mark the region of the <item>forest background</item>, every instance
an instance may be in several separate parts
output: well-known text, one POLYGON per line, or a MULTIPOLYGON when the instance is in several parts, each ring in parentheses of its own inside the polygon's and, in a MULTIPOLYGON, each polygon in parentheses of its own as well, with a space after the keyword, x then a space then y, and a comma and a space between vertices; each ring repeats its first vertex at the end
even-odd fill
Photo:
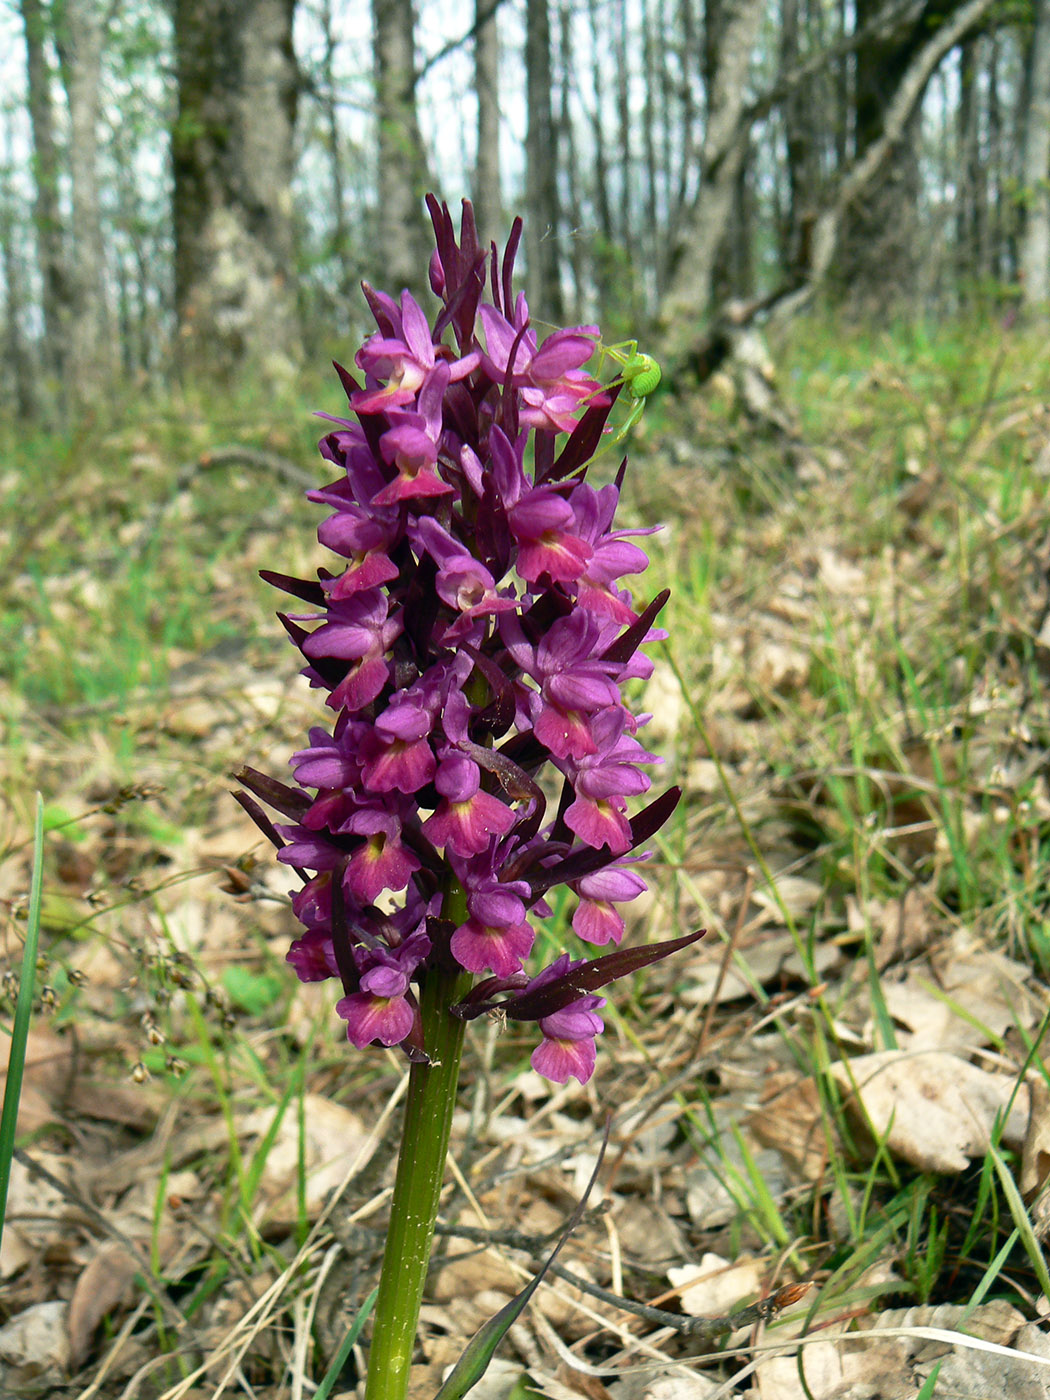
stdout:
MULTIPOLYGON (((0 723, 0 902, 5 915, 0 1023, 13 1011, 25 926, 35 792, 45 797, 44 907, 30 1056, 0 1262, 0 1395, 300 1397, 319 1384, 376 1274, 403 1067, 394 1055, 350 1053, 328 991, 289 976, 287 881, 228 794, 228 774, 245 762, 279 776, 317 718, 317 698, 293 672, 259 568, 309 575, 318 567, 317 515, 301 492, 326 480, 313 410, 346 411, 330 359, 349 363, 369 324, 358 281, 429 297, 423 191, 473 199, 483 233, 501 243, 516 212, 527 227, 520 269, 537 324, 597 320, 607 345, 636 338, 664 364, 664 381, 629 438, 623 524, 663 523, 638 595, 672 589, 649 688, 646 738, 685 797, 652 851, 653 893, 627 908, 632 943, 708 928, 689 954, 619 985, 593 1081, 556 1090, 528 1070, 528 1039, 492 1023, 473 1027, 415 1381, 426 1398, 480 1321, 530 1277, 589 1176, 606 1113, 614 1114, 602 1212, 588 1215, 500 1359, 502 1396, 526 1374, 551 1400, 980 1396, 1045 1400, 1050 1083, 1045 1045, 1050 954, 1050 506, 1050 0, 605 0, 351 5, 315 0, 21 0, 0 9, 0 723)), ((544 954, 577 947, 564 900, 537 935, 544 954)), ((594 480, 614 477, 621 445, 598 455, 594 480)), ((358 1349, 338 1374, 348 1394, 365 1367, 358 1349)))
POLYGON ((357 5, 270 0, 247 3, 105 4, 98 0, 23 0, 0 16, 5 71, 0 176, 4 348, 0 393, 23 416, 124 380, 167 383, 179 369, 233 374, 249 363, 277 376, 342 345, 360 320, 359 279, 419 289, 427 235, 421 196, 431 187, 452 203, 471 196, 485 236, 502 238, 508 211, 527 210, 526 259, 529 297, 550 321, 614 314, 606 339, 645 334, 665 352, 691 353, 730 298, 793 311, 817 292, 861 315, 948 315, 969 307, 1042 307, 1050 291, 1050 7, 1036 3, 784 0, 776 7, 758 0, 590 0, 562 5, 481 0, 470 15, 432 0, 416 13, 409 0, 357 5))

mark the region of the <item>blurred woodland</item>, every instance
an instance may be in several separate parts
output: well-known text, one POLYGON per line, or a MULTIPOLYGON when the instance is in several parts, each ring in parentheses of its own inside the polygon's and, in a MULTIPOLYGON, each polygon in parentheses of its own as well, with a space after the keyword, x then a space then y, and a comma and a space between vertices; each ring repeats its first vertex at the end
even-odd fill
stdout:
POLYGON ((90 403, 120 381, 142 385, 200 373, 221 381, 250 371, 278 384, 310 357, 335 355, 360 328, 360 278, 394 289, 425 286, 424 191, 474 200, 483 234, 501 240, 513 212, 527 213, 525 264, 533 314, 553 321, 604 316, 608 338, 643 335, 654 349, 706 377, 726 328, 793 311, 819 297, 862 317, 1038 307, 1050 300, 1050 0, 531 0, 474 0, 473 10, 425 0, 272 0, 21 0, 1 18, 4 88, 0 158, 1 403, 24 418, 90 403))

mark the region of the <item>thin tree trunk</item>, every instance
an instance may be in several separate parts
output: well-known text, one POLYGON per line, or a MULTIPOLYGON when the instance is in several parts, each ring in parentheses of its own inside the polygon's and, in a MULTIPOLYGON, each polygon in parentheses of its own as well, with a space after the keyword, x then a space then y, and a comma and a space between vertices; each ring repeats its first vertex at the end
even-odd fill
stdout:
POLYGON ((558 233, 559 227, 557 185, 558 160, 552 114, 552 81, 549 0, 527 0, 526 51, 527 122, 526 143, 526 202, 530 221, 526 235, 528 260, 526 281, 529 302, 534 314, 551 321, 559 321, 563 315, 558 259, 558 233))
MULTIPOLYGON (((678 0, 677 10, 682 71, 684 76, 681 99, 681 125, 680 160, 674 183, 674 194, 668 220, 669 243, 675 245, 686 213, 688 185, 692 166, 691 155, 697 118, 693 75, 699 73, 701 62, 696 20, 696 6, 693 0, 678 0)), ((666 257, 665 278, 670 275, 670 248, 666 257)))
POLYGON ((604 38, 602 32, 597 0, 588 0, 588 14, 592 51, 592 83, 594 98, 592 117, 592 128, 594 148, 594 197, 600 233, 605 244, 611 244, 614 238, 608 176, 609 165, 605 136, 605 89, 603 71, 604 38))
POLYGON ((1007 232, 1004 217, 1002 192, 1004 168, 1002 117, 999 89, 1000 42, 998 34, 993 32, 989 39, 988 103, 989 207, 988 227, 989 239, 986 262, 991 280, 997 281, 1003 278, 1006 264, 1005 238, 1007 232))
POLYGON ((478 107, 477 148, 473 187, 475 217, 483 244, 503 237, 504 215, 501 186, 499 85, 500 79, 500 49, 496 7, 492 0, 475 0, 474 73, 478 107))
POLYGON ((412 0, 372 0, 378 138, 379 247, 382 251, 384 276, 395 286, 419 292, 426 286, 428 249, 424 221, 424 199, 428 184, 426 159, 419 127, 416 97, 415 20, 412 0))
MULTIPOLYGON (((325 145, 328 157, 331 186, 331 211, 330 250, 337 269, 337 301, 342 308, 349 304, 354 281, 354 271, 350 251, 350 234, 345 183, 345 160, 339 121, 335 67, 335 57, 338 41, 335 35, 331 0, 324 0, 320 16, 324 48, 321 64, 324 88, 322 106, 325 145)), ((332 329, 342 333, 349 327, 344 313, 343 324, 332 329)))
POLYGON ((657 28, 660 19, 659 8, 646 1, 642 13, 643 37, 644 104, 642 127, 644 162, 644 177, 642 195, 644 213, 642 226, 643 232, 639 254, 647 273, 645 291, 652 292, 659 279, 658 268, 661 247, 660 230, 659 172, 660 158, 658 151, 658 105, 661 95, 661 89, 657 55, 657 28))
POLYGON ((1021 177, 1024 203, 1024 218, 1019 255, 1023 306, 1027 309, 1042 307, 1050 300, 1050 0, 1034 0, 1034 26, 1026 58, 1026 82, 1027 100, 1022 113, 1021 177))
POLYGON ((225 379, 249 368, 270 383, 286 382, 302 358, 296 289, 291 182, 298 74, 292 42, 293 0, 175 0, 175 37, 179 109, 172 140, 174 176, 175 288, 180 360, 184 369, 225 379))
POLYGON ((720 254, 729 228, 747 143, 737 129, 745 104, 748 75, 764 11, 764 0, 723 0, 716 6, 711 0, 708 17, 713 20, 705 44, 707 56, 705 66, 709 75, 707 121, 701 151, 700 187, 689 220, 676 247, 671 282, 659 311, 668 349, 672 355, 695 340, 697 325, 711 305, 720 254))
POLYGON ((956 228, 956 265, 957 281, 964 299, 969 301, 983 273, 980 260, 986 207, 984 188, 984 168, 980 156, 979 129, 979 104, 977 86, 977 55, 978 39, 971 39, 960 47, 959 82, 959 99, 956 116, 959 156, 957 163, 956 228))
POLYGON ((71 242, 74 253, 69 270, 71 310, 68 335, 68 382, 75 402, 85 404, 96 398, 113 379, 118 364, 107 291, 99 177, 99 139, 101 64, 104 35, 104 20, 97 0, 63 0, 53 8, 56 19, 56 41, 69 112, 69 163, 71 187, 71 242))
POLYGON ((57 378, 63 376, 66 360, 66 322, 69 300, 69 288, 65 266, 63 228, 59 205, 60 160, 54 130, 54 107, 51 88, 51 73, 46 51, 47 19, 40 0, 20 0, 27 52, 27 93, 33 148, 35 188, 33 213, 41 284, 42 309, 45 335, 44 357, 46 371, 57 378))
MULTIPOLYGON (((819 143, 821 135, 817 125, 822 115, 811 88, 796 89, 786 97, 782 107, 787 157, 788 205, 786 226, 780 230, 781 257, 784 267, 798 263, 807 227, 814 216, 819 184, 819 143)), ((789 72, 799 63, 802 53, 800 29, 800 0, 782 0, 780 57, 782 72, 789 72)))
POLYGON ((634 250, 632 243, 634 216, 634 190, 629 83, 627 9, 625 0, 612 0, 612 44, 616 77, 616 106, 621 188, 620 217, 617 232, 618 240, 633 262, 634 250))
POLYGON ((576 314, 580 314, 585 289, 584 260, 585 241, 578 234, 583 222, 580 207, 579 164, 571 107, 574 47, 572 29, 574 7, 571 0, 562 0, 559 12, 560 50, 558 139, 565 156, 563 173, 564 185, 563 211, 570 231, 568 258, 573 280, 573 302, 576 314))
POLYGON ((0 185, 0 274, 4 285, 5 317, 5 336, 4 357, 7 363, 18 418, 24 421, 32 418, 37 407, 30 356, 25 332, 24 317, 26 297, 24 271, 16 245, 18 238, 16 207, 10 183, 10 161, 6 158, 0 185))

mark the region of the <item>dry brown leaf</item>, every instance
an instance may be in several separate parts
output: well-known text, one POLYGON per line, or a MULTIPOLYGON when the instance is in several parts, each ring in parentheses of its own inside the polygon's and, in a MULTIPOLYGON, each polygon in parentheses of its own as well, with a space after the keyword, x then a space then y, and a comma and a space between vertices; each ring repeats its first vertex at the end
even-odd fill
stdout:
MULTIPOLYGON (((687 969, 689 984, 682 994, 682 1000, 688 1004, 706 1004, 714 998, 718 1004, 742 998, 754 998, 754 985, 765 986, 784 978, 803 981, 806 974, 794 940, 789 933, 772 935, 739 950, 739 959, 746 967, 746 973, 734 959, 719 982, 724 955, 724 946, 714 942, 699 945, 701 951, 690 961, 687 969)), ((814 947, 813 960, 817 975, 824 975, 840 958, 839 949, 825 942, 814 947)))
MULTIPOLYGON (((345 1107, 317 1094, 307 1094, 304 1101, 306 1182, 305 1199, 307 1214, 313 1219, 319 1214, 329 1194, 341 1184, 353 1166, 363 1167, 368 1159, 361 1155, 370 1138, 360 1117, 345 1107)), ((268 1223, 289 1223, 297 1220, 298 1208, 295 1191, 300 1153, 298 1114, 288 1109, 284 1114, 273 1143, 268 1152, 259 1183, 257 1219, 265 1218, 268 1223)), ((245 1114, 241 1126, 243 1131, 262 1140, 272 1123, 275 1110, 265 1109, 245 1114)))
POLYGON ((924 1327, 964 1331, 968 1334, 999 1345, 1012 1346, 1015 1337, 1024 1324, 1024 1315, 1006 1300, 998 1299, 972 1309, 960 1304, 921 1305, 910 1308, 887 1310, 858 1320, 858 1327, 864 1330, 871 1328, 924 1327))
POLYGON ((647 1366, 642 1374, 632 1375, 616 1381, 608 1386, 608 1393, 612 1400, 703 1400, 721 1388, 718 1382, 706 1376, 681 1370, 652 1372, 647 1366))
POLYGON ((986 1151, 996 1117, 1010 1106, 1002 1140, 1009 1145, 1020 1145, 1028 1115, 1027 1085, 1015 1092, 1016 1082, 1012 1076, 987 1072, 952 1054, 941 1051, 910 1052, 894 1050, 862 1056, 832 1065, 830 1073, 845 1095, 855 1118, 867 1119, 879 1140, 885 1139, 892 1152, 926 1172, 955 1172, 965 1170, 969 1160, 986 1151), (859 1093, 863 1114, 854 1096, 859 1093))
POLYGON ((751 655, 749 670, 755 683, 760 689, 785 694, 794 693, 804 687, 808 679, 811 665, 811 656, 808 652, 796 646, 786 644, 770 639, 761 638, 756 642, 751 655))
POLYGON ((39 1252, 18 1228, 8 1220, 0 1238, 0 1279, 8 1279, 25 1267, 38 1256, 39 1252))
POLYGON ((56 1381, 68 1369, 70 1350, 66 1327, 67 1303, 54 1300, 35 1304, 12 1317, 0 1330, 0 1362, 10 1369, 3 1375, 11 1396, 26 1392, 30 1381, 37 1385, 45 1376, 53 1376, 56 1381))
POLYGON ((698 1264, 669 1268, 666 1275, 678 1292, 682 1312, 691 1317, 713 1317, 725 1315, 750 1301, 761 1293, 767 1265, 762 1260, 748 1256, 732 1261, 713 1253, 705 1253, 698 1264))
POLYGON ((94 1333, 102 1319, 122 1301, 139 1267, 133 1255, 119 1242, 111 1241, 102 1244, 78 1279, 70 1302, 67 1322, 72 1367, 78 1368, 88 1355, 94 1333))
POLYGON ((645 1264, 659 1264, 673 1258, 678 1259, 684 1255, 684 1241, 680 1229, 661 1204, 636 1197, 628 1197, 615 1209, 614 1218, 622 1249, 627 1257, 634 1261, 645 1264))
POLYGON ((556 1376, 557 1380, 566 1382, 570 1390, 586 1400, 609 1400, 609 1393, 602 1381, 598 1378, 570 1368, 563 1363, 559 1366, 556 1376))
MULTIPOLYGON (((819 881, 796 875, 780 875, 775 878, 773 888, 763 886, 756 888, 752 896, 754 903, 764 910, 775 924, 783 925, 786 921, 784 910, 790 918, 796 920, 803 919, 811 913, 823 895, 824 887, 819 881)), ((791 940, 791 951, 795 951, 795 941, 791 940)))
POLYGON ((443 1266, 438 1272, 433 1284, 432 1297, 441 1304, 460 1297, 473 1298, 480 1290, 499 1290, 513 1297, 522 1287, 522 1275, 509 1264, 495 1249, 489 1248, 475 1254, 466 1255, 443 1266))
POLYGON ((828 1159, 827 1139, 818 1086, 813 1078, 788 1073, 776 1077, 772 1094, 764 1098, 761 1107, 746 1122, 762 1146, 778 1150, 806 1180, 816 1181, 823 1175, 828 1159))
POLYGON ((929 897, 922 887, 911 887, 901 898, 883 901, 874 897, 861 901, 851 894, 846 901, 847 925, 851 933, 864 937, 869 927, 875 931, 875 961, 880 972, 891 964, 906 962, 926 949, 935 935, 937 927, 929 897))
POLYGON ((760 1362, 755 1373, 760 1400, 859 1400, 876 1396, 881 1400, 914 1400, 916 1390, 907 1361, 908 1345, 904 1340, 866 1339, 859 1349, 845 1338, 818 1341, 801 1348, 801 1362, 796 1354, 771 1357, 760 1362))
POLYGON ((115 1123, 145 1132, 153 1127, 165 1105, 170 1099, 170 1092, 159 1085, 134 1085, 108 1080, 78 1078, 73 1085, 68 1102, 70 1111, 96 1120, 115 1123))
POLYGON ((1029 1118, 1023 1141, 1021 1174, 1018 1182, 1021 1192, 1027 1196, 1043 1187, 1050 1175, 1050 1088, 1042 1076, 1033 1076, 1029 1082, 1030 1100, 1029 1118))
MULTIPOLYGON (((31 1133, 55 1121, 58 1117, 74 1071, 73 1042, 67 1037, 59 1036, 45 1028, 31 1030, 27 1040, 25 1068, 19 1110, 17 1130, 20 1135, 31 1133)), ((6 1072, 11 1040, 7 1035, 0 1037, 0 1093, 6 1081, 6 1072)))
MULTIPOLYGON (((954 1346, 912 1338, 909 1342, 912 1355, 916 1357, 916 1378, 923 1379, 940 1359, 936 1395, 978 1397, 982 1400, 1047 1400, 1050 1395, 1050 1368, 1029 1361, 1022 1355, 1012 1357, 989 1353, 961 1344, 954 1346)), ((992 1343, 1050 1360, 1050 1341, 1037 1325, 1025 1324, 1022 1314, 1002 1299, 979 1307, 971 1313, 961 1305, 954 1304, 889 1311, 862 1321, 862 1327, 935 1327, 948 1331, 960 1331, 992 1343)))
MULTIPOLYGON (((12 1161, 7 1206, 7 1221, 15 1223, 25 1239, 38 1248, 59 1235, 69 1236, 69 1222, 74 1213, 62 1192, 16 1158, 12 1161)), ((33 1159, 58 1179, 68 1182, 72 1179, 72 1162, 68 1157, 37 1148, 33 1152, 33 1159)))

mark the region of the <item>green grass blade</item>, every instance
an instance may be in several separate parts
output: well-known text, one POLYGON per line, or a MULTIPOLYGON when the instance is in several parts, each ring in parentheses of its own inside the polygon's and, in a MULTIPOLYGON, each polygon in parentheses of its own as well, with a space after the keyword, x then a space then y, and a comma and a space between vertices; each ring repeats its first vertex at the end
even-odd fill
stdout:
POLYGON ((434 1400, 461 1400, 482 1378, 500 1343, 515 1320, 522 1313, 564 1245, 579 1224, 602 1165, 608 1142, 612 1119, 606 1123, 602 1144, 590 1179, 561 1237, 544 1264, 525 1288, 483 1325, 470 1341, 436 1395, 434 1400))
POLYGON ((941 1368, 943 1364, 943 1360, 938 1360, 917 1394, 915 1400, 931 1400, 935 1393, 935 1389, 941 1368))
POLYGON ((1016 1227, 1044 1295, 1050 1297, 1050 1272, 1041 1246, 1014 1178, 994 1143, 989 1145, 988 1152, 994 1166, 1016 1227))
POLYGON ((314 1400, 326 1400, 347 1361, 351 1350, 355 1344, 365 1323, 370 1315, 378 1294, 378 1285, 367 1297, 314 1395, 314 1400))
POLYGON ((15 1143, 18 1109, 25 1066, 27 1042, 31 1017, 41 917, 43 872, 43 800, 37 793, 34 833, 34 850, 28 914, 20 983, 13 1024, 2 1112, 0 1116, 0 1236, 2 1236, 15 1143))

